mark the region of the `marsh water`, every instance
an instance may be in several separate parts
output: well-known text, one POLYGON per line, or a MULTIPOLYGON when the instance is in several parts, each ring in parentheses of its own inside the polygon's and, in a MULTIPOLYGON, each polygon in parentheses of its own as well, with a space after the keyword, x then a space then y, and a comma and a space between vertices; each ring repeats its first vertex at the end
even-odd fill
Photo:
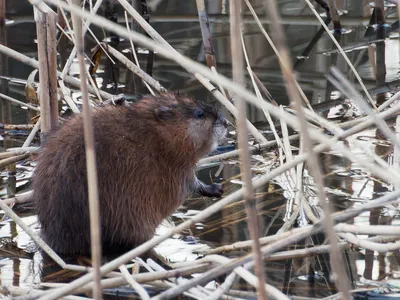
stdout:
MULTIPOLYGON (((371 41, 380 40, 375 19, 371 18, 375 2, 360 0, 337 0, 342 28, 340 43, 347 51, 347 55, 355 65, 368 90, 373 94, 382 93, 386 97, 399 88, 399 58, 398 22, 395 5, 385 2, 385 41, 373 45, 371 41), (386 75, 376 76, 384 68, 386 75)), ((328 82, 325 76, 331 66, 335 66, 352 80, 357 89, 361 89, 343 58, 335 52, 335 46, 327 35, 323 34, 309 54, 303 52, 321 26, 304 1, 283 0, 278 1, 299 83, 313 105, 332 100, 342 100, 328 82)), ((0 285, 6 286, 12 285, 27 288, 46 282, 67 282, 77 274, 55 271, 52 263, 46 261, 36 249, 29 236, 10 219, 4 218, 0 224, 0 285)), ((193 260, 199 257, 192 250, 211 248, 249 239, 243 201, 233 204, 174 238, 166 241, 154 250, 159 256, 170 262, 193 260)), ((320 298, 327 297, 337 292, 329 277, 330 269, 328 254, 304 258, 266 262, 268 282, 289 295, 320 298)), ((157 5, 154 11, 150 11, 150 23, 178 51, 197 61, 206 63, 195 1, 171 1, 147 1, 157 5)), ((338 155, 330 153, 322 155, 329 199, 337 210, 359 205, 387 190, 367 172, 338 155)), ((276 57, 246 8, 244 14, 244 39, 252 68, 277 102, 286 105, 289 101, 276 57)), ((399 275, 399 256, 397 252, 379 255, 371 251, 357 248, 345 251, 347 271, 356 289, 368 280, 395 282, 399 275)), ((1 31, 1 43, 27 56, 37 58, 36 32, 32 8, 28 1, 6 1, 6 26, 1 31)), ((274 234, 283 226, 288 192, 283 177, 256 191, 263 236, 274 234)), ((221 1, 208 0, 207 4, 218 71, 231 77, 230 41, 228 7, 221 1)), ((211 97, 195 78, 177 65, 154 54, 153 77, 169 90, 178 91, 203 99, 211 97)), ((124 93, 128 101, 134 101, 144 91, 131 72, 118 63, 113 64, 104 56, 95 77, 99 87, 113 94, 124 93)), ((33 68, 0 54, 0 92, 22 101, 26 99, 25 91, 26 81, 33 68)), ((241 187, 238 159, 227 162, 201 166, 198 172, 199 177, 206 182, 223 182, 226 194, 241 187)), ((29 189, 29 182, 34 166, 32 161, 28 160, 17 164, 16 169, 0 170, 0 196, 4 198, 29 189), (9 188, 11 181, 16 181, 16 192, 9 188)), ((188 200, 163 226, 174 226, 217 200, 200 198, 188 200)), ((0 99, 1 124, 27 124, 32 116, 26 110, 0 99)), ((353 222, 368 224, 398 224, 397 214, 377 210, 372 213, 359 215, 353 222)), ((2 130, 0 137, 0 152, 9 147, 21 147, 29 131, 21 130, 2 130)), ((276 149, 254 155, 254 174, 266 173, 278 155, 276 149)), ((94 32, 101 40, 111 40, 118 49, 130 57, 130 43, 92 26, 94 32)), ((262 112, 249 106, 248 116, 269 138, 273 137, 262 112)), ((374 130, 368 130, 349 140, 350 148, 354 139, 374 152, 377 145, 374 130)), ((34 231, 39 231, 35 216, 28 206, 15 210, 34 231)), ((290 249, 301 248, 325 243, 325 236, 316 235, 290 249)), ((111 14, 121 25, 125 22, 122 9, 110 3, 111 14)), ((261 0, 251 1, 267 29, 268 24, 261 0)), ((133 291, 109 290, 104 293, 114 297, 136 297, 133 291)), ((58 57, 61 65, 73 48, 66 41, 58 57)), ((148 49, 139 49, 140 64, 146 65, 148 49)), ((235 131, 232 127, 226 144, 234 148, 235 131)), ((87 54, 97 43, 89 36, 86 40, 87 54)), ((233 288, 243 290, 253 290, 239 281, 233 288)), ((73 62, 70 75, 79 76, 77 63, 73 62)), ((244 250, 225 254, 231 258, 244 255, 244 250)), ((323 115, 328 115, 329 108, 320 110, 323 115)), ((381 144, 384 153, 391 150, 381 144)), ((322 16, 325 11, 317 6, 322 16)), ((162 226, 157 233, 164 231, 162 226)), ((249 89, 251 84, 247 77, 249 89)))

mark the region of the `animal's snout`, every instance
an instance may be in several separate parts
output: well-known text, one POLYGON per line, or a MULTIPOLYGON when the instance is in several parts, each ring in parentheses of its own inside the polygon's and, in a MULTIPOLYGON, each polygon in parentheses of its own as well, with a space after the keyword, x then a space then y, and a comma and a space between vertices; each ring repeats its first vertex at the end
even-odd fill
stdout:
POLYGON ((218 114, 218 122, 224 126, 226 129, 228 126, 228 122, 222 114, 218 114))

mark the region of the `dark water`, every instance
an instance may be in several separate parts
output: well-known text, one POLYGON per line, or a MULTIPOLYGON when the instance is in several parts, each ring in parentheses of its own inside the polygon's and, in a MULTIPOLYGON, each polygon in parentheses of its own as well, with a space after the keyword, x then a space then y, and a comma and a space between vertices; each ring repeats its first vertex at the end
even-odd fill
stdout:
MULTIPOLYGON (((341 56, 327 54, 336 47, 325 33, 303 62, 296 62, 320 27, 304 2, 291 0, 279 1, 292 55, 300 84, 313 105, 333 98, 332 88, 324 77, 331 65, 335 65, 346 75, 350 70, 341 56)), ((249 239, 244 204, 239 201, 191 228, 180 237, 168 240, 156 249, 159 255, 173 262, 196 259, 197 255, 191 250, 215 247, 249 239)), ((9 219, 0 222, 0 283, 5 286, 12 285, 28 288, 36 285, 43 281, 67 281, 75 274, 57 273, 42 261, 41 255, 33 250, 30 238, 9 219)), ((314 257, 266 263, 268 282, 291 295, 325 298, 337 292, 329 279, 329 258, 326 254, 314 257)), ((180 52, 204 64, 205 60, 195 1, 161 1, 156 11, 151 12, 151 23, 158 32, 180 52)), ((347 54, 356 67, 368 89, 381 88, 382 78, 376 79, 375 69, 364 42, 376 39, 376 31, 367 26, 372 12, 368 1, 354 0, 345 1, 338 0, 337 5, 344 14, 341 18, 343 29, 340 44, 351 49, 347 54)), ((362 168, 337 156, 327 154, 323 156, 326 185, 332 190, 327 195, 338 210, 357 205, 379 191, 379 187, 362 168)), ((245 41, 251 65, 258 76, 279 104, 288 104, 288 99, 277 60, 272 50, 246 10, 245 23, 245 41)), ((11 21, 2 32, 1 41, 7 46, 28 56, 37 58, 36 37, 32 8, 26 1, 7 1, 7 18, 11 21)), ((399 267, 397 252, 379 256, 362 249, 345 252, 345 256, 349 274, 354 283, 362 279, 397 279, 399 267)), ((275 234, 282 227, 288 190, 282 177, 256 192, 263 235, 275 234)), ((210 97, 207 91, 190 75, 177 65, 155 55, 153 77, 169 90, 178 90, 202 99, 210 97)), ((221 8, 221 1, 208 1, 208 6, 218 71, 230 77, 231 73, 229 18, 221 8)), ((119 64, 112 65, 103 57, 100 71, 97 75, 97 82, 102 89, 114 94, 125 93, 128 99, 133 99, 144 90, 134 86, 133 75, 119 64)), ((0 56, 0 75, 11 79, 0 80, 1 92, 25 102, 25 81, 33 69, 5 56, 0 56)), ((199 177, 206 181, 224 181, 227 194, 241 186, 236 177, 239 171, 238 163, 233 161, 220 170, 221 164, 207 166, 199 171, 199 177)), ((398 80, 399 62, 398 32, 394 31, 386 36, 385 48, 380 52, 378 61, 386 64, 386 83, 398 80)), ((1 122, 8 124, 26 124, 30 118, 25 111, 0 99, 1 122)), ((190 199, 171 219, 175 224, 180 223, 198 210, 202 210, 215 201, 210 199, 190 199)), ((19 131, 3 131, 0 136, 0 149, 22 146, 28 132, 19 131)), ((17 191, 23 191, 34 165, 28 161, 17 165, 17 191)), ((382 224, 389 222, 396 224, 399 220, 379 216, 378 210, 374 215, 364 214, 354 220, 360 223, 382 224)), ((323 235, 311 237, 287 250, 321 244, 325 241, 323 235)), ((250 106, 249 119, 266 129, 263 113, 250 106)), ((28 211, 19 212, 25 222, 38 231, 35 216, 28 211)), ((260 168, 257 172, 263 173, 268 170, 268 157, 254 159, 254 164, 260 168)), ((396 23, 395 8, 388 5, 386 14, 388 26, 396 23)), ((67 58, 72 48, 68 43, 59 56, 60 61, 67 58)), ((260 1, 251 1, 260 16, 265 15, 260 1)), ((122 39, 117 47, 122 51, 130 48, 129 42, 122 39)), ((92 37, 86 40, 88 53, 95 43, 92 37)), ((124 23, 122 10, 116 7, 120 24, 124 23)), ((139 54, 141 66, 146 64, 147 54, 139 54)), ((250 288, 240 282, 233 288, 245 290, 250 288)), ((104 36, 103 32, 93 26, 94 31, 101 40, 104 36)), ((78 76, 77 66, 74 62, 70 74, 78 76)), ((6 198, 6 181, 0 190, 1 196, 6 198)), ((237 251, 226 255, 231 258, 245 254, 237 251)), ((2 169, 1 174, 5 182, 10 173, 2 169)), ((367 131, 361 135, 374 137, 374 131, 367 131)), ((364 144, 374 150, 374 145, 368 139, 364 144)), ((277 152, 269 152, 269 157, 277 157, 277 152)), ((352 76, 356 88, 361 89, 352 76)))

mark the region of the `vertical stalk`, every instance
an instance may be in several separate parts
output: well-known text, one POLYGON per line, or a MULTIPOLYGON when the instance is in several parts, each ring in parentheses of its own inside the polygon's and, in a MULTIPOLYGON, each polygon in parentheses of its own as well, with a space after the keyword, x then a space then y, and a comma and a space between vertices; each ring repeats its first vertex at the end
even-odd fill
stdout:
MULTIPOLYGON (((241 150, 240 155, 242 179, 244 183, 244 200, 245 200, 249 231, 253 242, 252 247, 255 257, 255 272, 258 279, 257 294, 258 292, 258 299, 265 300, 267 296, 265 288, 265 282, 264 265, 261 254, 259 239, 259 230, 258 217, 252 181, 252 176, 250 166, 250 155, 248 147, 248 134, 246 122, 246 102, 236 95, 235 99, 235 103, 238 110, 238 117, 237 122, 239 146, 241 150)), ((237 84, 245 86, 244 69, 244 62, 241 43, 241 4, 242 0, 230 0, 230 21, 231 41, 232 67, 233 79, 237 84)))
POLYGON ((6 19, 5 14, 6 16, 6 0, 0 0, 0 25, 5 25, 6 19))
MULTIPOLYGON (((385 85, 386 81, 386 76, 385 53, 385 42, 377 42, 376 45, 376 82, 377 86, 381 86, 385 85)), ((376 36, 377 39, 385 39, 385 30, 384 26, 385 22, 384 7, 384 0, 375 0, 375 12, 377 29, 376 36)), ((385 100, 385 93, 377 94, 376 99, 377 106, 381 105, 385 100)))
POLYGON ((306 150, 309 154, 308 161, 309 168, 316 184, 319 200, 324 211, 325 216, 323 222, 324 228, 331 245, 331 250, 330 254, 331 260, 331 265, 338 288, 342 295, 342 299, 346 300, 351 299, 349 293, 349 280, 344 267, 343 257, 338 246, 336 234, 333 230, 333 222, 329 206, 326 200, 326 195, 323 184, 320 163, 318 157, 314 151, 302 105, 301 99, 296 89, 295 81, 291 58, 288 49, 286 39, 280 17, 280 13, 277 5, 276 0, 268 0, 264 2, 266 13, 271 22, 271 32, 273 33, 276 46, 282 58, 280 65, 285 81, 286 88, 290 99, 293 103, 299 119, 303 142, 306 150))
MULTIPOLYGON (((89 104, 87 83, 86 72, 86 68, 84 58, 84 44, 82 28, 82 21, 79 17, 72 13, 72 17, 77 53, 79 64, 81 78, 81 88, 83 104, 84 130, 86 161, 87 173, 88 191, 90 218, 91 248, 92 262, 95 284, 93 288, 93 295, 95 299, 99 300, 102 298, 101 277, 100 269, 101 263, 101 248, 100 223, 99 212, 98 187, 96 161, 95 146, 93 128, 90 105, 89 104)), ((80 5, 80 0, 72 0, 75 5, 80 5)))
POLYGON ((37 34, 38 53, 39 69, 39 83, 40 87, 39 100, 41 112, 41 144, 45 143, 51 128, 50 109, 49 84, 48 64, 46 47, 47 43, 46 24, 46 14, 42 12, 35 6, 34 9, 34 15, 36 24, 37 34))
POLYGON ((198 13, 203 42, 203 45, 206 59, 206 63, 208 67, 216 67, 216 61, 212 44, 211 40, 210 25, 210 24, 205 6, 204 0, 196 0, 196 2, 198 13))
POLYGON ((58 108, 57 85, 57 46, 56 31, 57 15, 54 13, 50 12, 46 14, 46 23, 47 55, 48 71, 49 85, 48 94, 49 92, 50 110, 50 116, 51 128, 55 128, 58 124, 58 108))
POLYGON ((329 4, 331 15, 332 21, 334 26, 334 30, 337 32, 338 32, 342 30, 338 11, 337 12, 336 0, 329 0, 329 4))

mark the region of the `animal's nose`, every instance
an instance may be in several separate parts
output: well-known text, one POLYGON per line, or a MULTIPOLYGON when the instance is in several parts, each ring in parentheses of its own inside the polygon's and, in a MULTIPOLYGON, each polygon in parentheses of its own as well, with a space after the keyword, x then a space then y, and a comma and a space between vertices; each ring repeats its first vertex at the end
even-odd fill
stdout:
POLYGON ((222 125, 226 128, 228 127, 228 123, 226 119, 220 114, 219 115, 219 120, 222 125))

